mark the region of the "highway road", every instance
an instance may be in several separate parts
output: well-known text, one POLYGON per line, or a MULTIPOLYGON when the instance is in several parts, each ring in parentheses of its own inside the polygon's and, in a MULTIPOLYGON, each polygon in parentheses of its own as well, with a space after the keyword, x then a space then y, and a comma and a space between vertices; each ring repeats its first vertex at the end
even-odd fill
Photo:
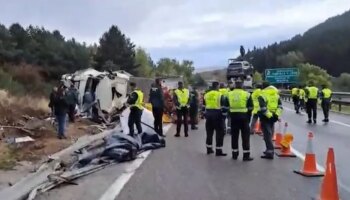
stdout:
MULTIPOLYGON (((292 104, 284 103, 284 108, 283 120, 289 123, 288 132, 294 133, 293 151, 300 157, 294 158, 280 158, 276 157, 274 161, 260 159, 261 152, 265 149, 262 137, 256 135, 251 138, 252 153, 255 160, 247 163, 240 160, 234 161, 229 157, 219 158, 212 155, 208 156, 205 153, 205 139, 204 120, 200 123, 199 130, 190 132, 190 138, 181 137, 177 138, 173 137, 174 131, 174 125, 167 133, 167 147, 140 156, 136 161, 113 166, 91 175, 78 180, 79 186, 64 186, 53 190, 37 198, 41 200, 47 199, 54 200, 58 199, 73 200, 83 199, 88 200, 165 200, 208 200, 212 199, 221 200, 302 200, 315 198, 319 194, 322 178, 306 178, 293 173, 293 169, 299 169, 302 164, 302 156, 306 150, 307 133, 311 130, 314 134, 314 148, 321 171, 324 167, 328 147, 334 147, 338 177, 339 191, 342 200, 350 200, 350 175, 349 168, 350 162, 349 158, 350 150, 350 116, 332 113, 330 123, 326 124, 321 122, 323 116, 320 111, 317 125, 306 125, 306 114, 296 114, 292 109, 292 104)), ((224 149, 230 156, 230 136, 226 136, 224 149)))

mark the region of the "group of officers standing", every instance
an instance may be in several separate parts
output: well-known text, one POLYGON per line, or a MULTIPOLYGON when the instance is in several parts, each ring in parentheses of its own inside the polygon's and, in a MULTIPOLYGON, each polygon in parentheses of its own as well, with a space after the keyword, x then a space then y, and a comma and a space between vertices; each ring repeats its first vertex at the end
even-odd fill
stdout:
POLYGON ((307 108, 306 109, 306 110, 308 117, 307 123, 311 124, 313 122, 315 125, 317 122, 317 106, 320 98, 321 103, 321 107, 323 111, 324 117, 323 122, 329 122, 329 113, 331 106, 332 94, 332 90, 327 87, 327 85, 322 85, 322 88, 319 92, 319 90, 312 81, 311 81, 307 87, 301 85, 298 87, 293 87, 291 91, 293 100, 294 108, 297 114, 299 114, 301 109, 307 108))
POLYGON ((212 140, 215 130, 216 138, 216 156, 226 156, 227 154, 223 152, 223 146, 225 131, 225 120, 228 115, 230 126, 232 154, 232 159, 237 160, 239 155, 239 147, 238 142, 240 132, 242 137, 243 161, 252 161, 253 159, 250 155, 250 135, 255 124, 258 118, 260 118, 266 149, 261 157, 265 159, 274 159, 274 148, 272 140, 274 127, 275 122, 279 120, 282 113, 282 106, 279 94, 277 89, 265 81, 262 85, 258 85, 252 94, 251 94, 243 89, 243 80, 237 79, 234 83, 229 81, 228 88, 221 87, 219 90, 219 82, 213 82, 210 90, 205 93, 204 98, 206 125, 207 138, 206 140, 207 154, 213 154, 213 140, 212 140), (252 120, 251 127, 249 125, 252 120))

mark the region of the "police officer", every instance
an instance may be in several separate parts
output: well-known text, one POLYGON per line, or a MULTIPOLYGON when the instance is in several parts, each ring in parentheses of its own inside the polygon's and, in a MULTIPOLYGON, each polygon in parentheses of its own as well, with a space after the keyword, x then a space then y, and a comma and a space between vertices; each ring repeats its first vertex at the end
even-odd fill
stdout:
POLYGON ((261 123, 264 139, 266 146, 266 150, 262 156, 261 157, 261 158, 266 159, 273 159, 274 157, 274 146, 272 140, 273 132, 273 128, 276 121, 278 121, 282 113, 282 105, 278 92, 275 88, 270 86, 269 82, 264 82, 263 84, 263 88, 262 95, 258 98, 260 110, 259 113, 259 117, 261 121, 261 123))
POLYGON ((152 107, 152 111, 154 118, 154 129, 158 135, 163 136, 163 123, 162 119, 164 110, 164 97, 160 79, 156 79, 154 84, 152 84, 149 95, 149 102, 151 103, 152 107))
MULTIPOLYGON (((220 83, 220 87, 219 91, 223 97, 223 98, 227 98, 228 92, 229 92, 229 88, 225 87, 225 84, 224 83, 220 83)), ((227 132, 227 127, 226 123, 228 116, 224 116, 226 115, 224 113, 222 121, 222 125, 224 133, 225 135, 227 132)))
POLYGON ((292 95, 293 105, 294 103, 294 108, 297 114, 298 112, 299 114, 298 104, 299 106, 299 91, 298 87, 293 87, 291 91, 292 95))
POLYGON ((250 121, 249 117, 253 107, 253 104, 250 93, 243 90, 243 83, 241 79, 237 79, 235 83, 235 89, 228 93, 228 99, 229 109, 231 121, 231 134, 232 156, 233 160, 237 160, 239 153, 238 143, 239 137, 239 132, 241 131, 242 142, 243 150, 243 161, 251 161, 254 159, 250 155, 250 136, 249 121, 250 121))
POLYGON ((328 85, 322 85, 322 89, 320 94, 321 102, 321 106, 324 114, 324 118, 323 122, 329 122, 329 111, 331 106, 332 91, 326 86, 328 85))
POLYGON ((317 121, 317 108, 318 92, 318 88, 314 86, 313 80, 312 82, 311 80, 308 88, 307 86, 306 95, 307 100, 306 104, 306 108, 308 116, 308 121, 306 122, 310 124, 312 123, 311 119, 313 119, 313 121, 316 125, 317 121))
POLYGON ((175 90, 174 101, 176 107, 177 121, 177 127, 175 137, 180 137, 181 126, 183 122, 184 123, 184 127, 185 137, 188 137, 188 123, 187 119, 189 107, 189 96, 190 98, 189 90, 185 88, 184 89, 183 82, 178 82, 178 89, 175 90))
MULTIPOLYGON (((226 133, 231 134, 231 122, 230 115, 228 115, 227 118, 227 129, 226 133)), ((229 80, 228 83, 228 89, 227 87, 228 92, 233 91, 235 87, 235 85, 232 80, 229 80)))
POLYGON ((303 88, 306 88, 302 85, 300 85, 299 88, 299 100, 298 111, 303 110, 305 107, 305 100, 306 96, 305 89, 303 88))
POLYGON ((141 119, 143 108, 143 99, 144 95, 142 91, 136 88, 136 83, 132 82, 130 84, 131 91, 132 91, 128 98, 127 102, 130 106, 130 112, 128 120, 129 131, 129 135, 134 136, 134 125, 136 125, 136 127, 139 135, 140 134, 142 133, 141 119))
POLYGON ((190 106, 189 111, 191 127, 191 130, 197 130, 198 128, 196 126, 198 113, 199 105, 198 107, 199 101, 199 99, 198 94, 196 88, 197 87, 192 87, 192 89, 190 95, 190 106))
POLYGON ((262 91, 262 84, 256 84, 256 88, 253 92, 251 96, 252 96, 253 105, 252 118, 250 129, 250 133, 253 134, 254 134, 254 131, 255 125, 259 118, 258 113, 259 109, 259 103, 258 99, 260 95, 261 97, 262 91))
POLYGON ((219 84, 218 82, 214 82, 213 81, 211 90, 206 93, 204 97, 205 112, 206 124, 206 131, 207 135, 206 138, 207 154, 211 154, 215 152, 213 151, 212 147, 212 143, 214 132, 215 130, 216 142, 216 156, 226 156, 227 154, 222 152, 224 138, 224 134, 222 126, 222 112, 226 112, 226 110, 222 110, 222 108, 225 104, 226 103, 225 99, 219 91, 219 84))

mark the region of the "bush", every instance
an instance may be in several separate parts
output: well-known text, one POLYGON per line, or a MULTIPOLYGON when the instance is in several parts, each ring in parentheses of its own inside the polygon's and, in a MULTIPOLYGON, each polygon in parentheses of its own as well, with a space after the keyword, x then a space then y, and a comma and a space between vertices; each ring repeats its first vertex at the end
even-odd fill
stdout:
POLYGON ((0 88, 10 92, 12 94, 20 96, 25 94, 26 90, 23 85, 13 79, 13 78, 10 73, 3 71, 1 68, 0 71, 0 88))

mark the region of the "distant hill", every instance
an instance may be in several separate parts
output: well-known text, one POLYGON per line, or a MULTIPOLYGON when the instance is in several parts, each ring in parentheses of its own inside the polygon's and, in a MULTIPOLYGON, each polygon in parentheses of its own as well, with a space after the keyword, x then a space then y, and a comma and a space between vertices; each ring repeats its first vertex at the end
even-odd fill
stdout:
POLYGON ((206 81, 216 80, 221 82, 225 82, 227 81, 226 78, 226 69, 215 69, 217 70, 207 71, 200 72, 197 74, 200 74, 202 78, 206 81))
MULTIPOLYGON (((255 48, 251 51, 247 52, 246 58, 253 58, 252 63, 257 70, 261 72, 267 68, 281 66, 278 57, 285 55, 289 52, 293 52, 302 53, 304 61, 322 67, 330 74, 334 76, 339 76, 341 73, 346 72, 350 73, 350 10, 340 15, 330 18, 324 22, 308 30, 302 35, 297 35, 289 40, 273 44, 263 48, 255 48)), ((283 67, 289 67, 287 66, 282 66, 283 67)))

